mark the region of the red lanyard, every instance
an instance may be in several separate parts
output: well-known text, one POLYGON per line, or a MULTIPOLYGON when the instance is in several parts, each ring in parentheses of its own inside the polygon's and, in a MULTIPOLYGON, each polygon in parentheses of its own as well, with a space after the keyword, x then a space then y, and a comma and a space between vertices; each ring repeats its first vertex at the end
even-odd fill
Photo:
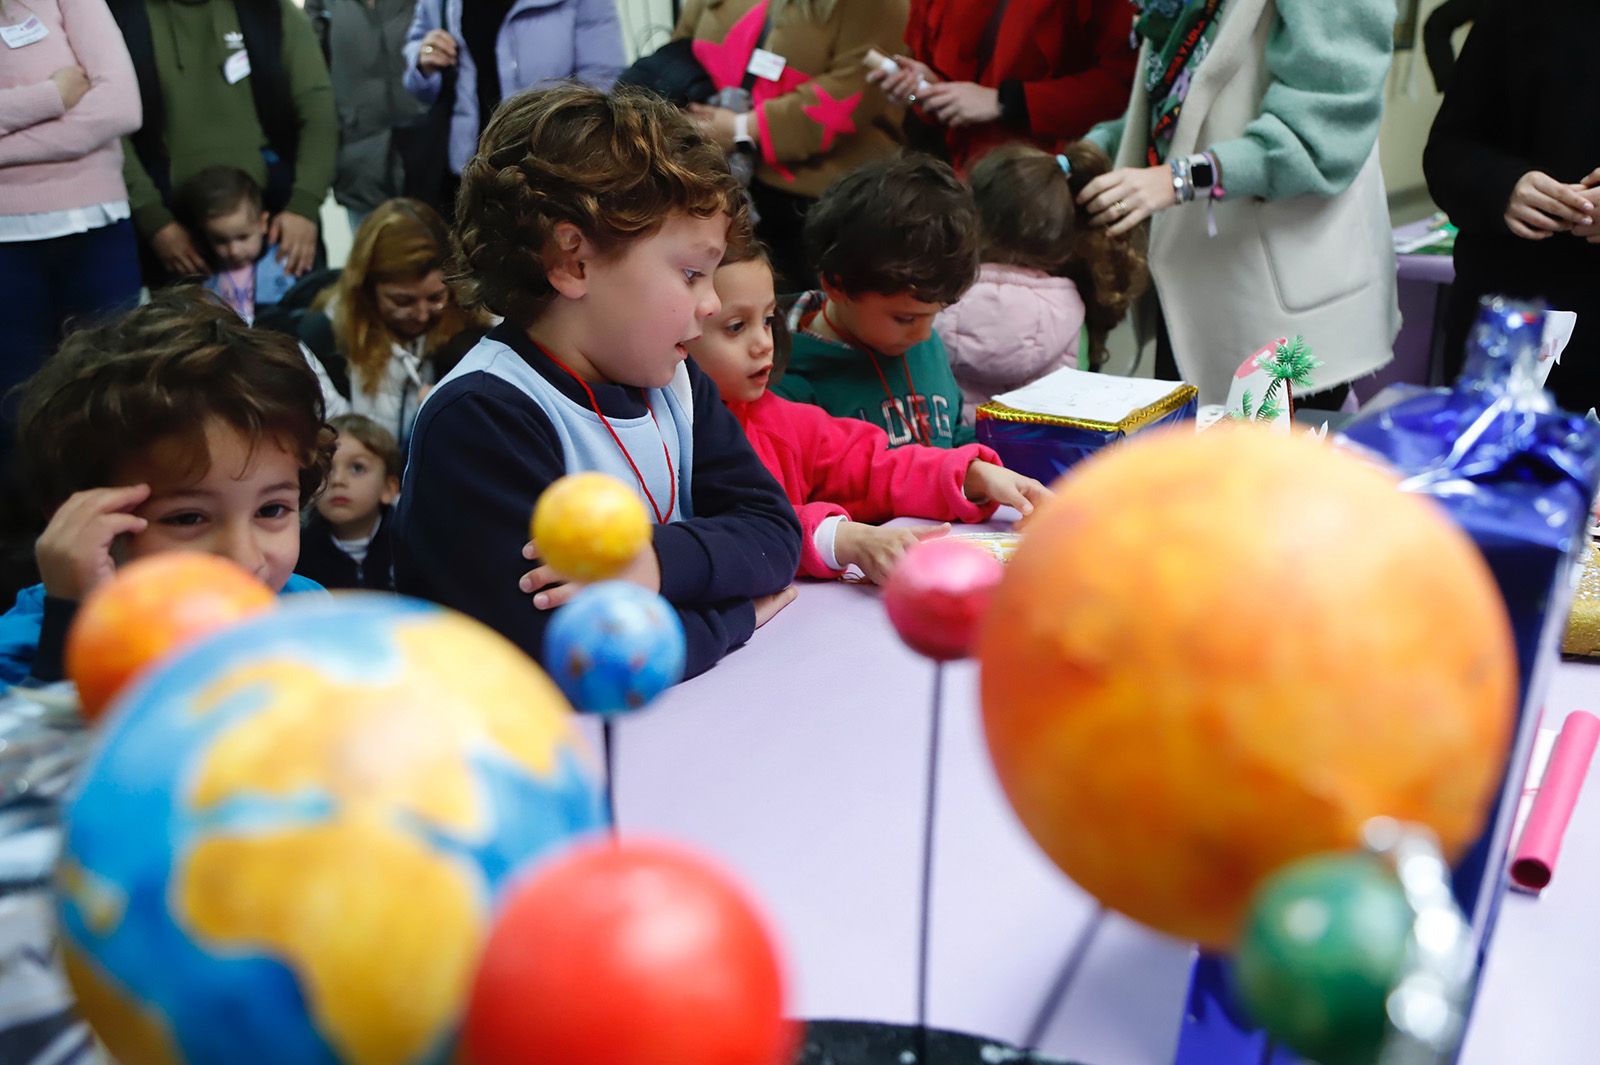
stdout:
POLYGON ((545 351, 546 356, 581 386, 587 396, 592 409, 605 426, 633 472, 639 486, 648 500, 659 524, 667 524, 676 506, 676 476, 669 450, 654 411, 645 395, 644 390, 640 389, 640 399, 644 402, 661 439, 669 477, 670 489, 669 506, 663 514, 632 456, 607 418, 600 409, 593 391, 589 384, 552 353, 545 351))
POLYGON ((850 337, 834 323, 828 313, 828 304, 824 303, 821 311, 823 319, 836 336, 866 353, 885 393, 892 406, 899 410, 913 441, 925 445, 931 443, 931 433, 926 410, 919 410, 916 401, 917 394, 908 363, 902 356, 900 361, 905 374, 908 392, 903 403, 912 411, 911 417, 907 417, 898 398, 893 393, 879 364, 877 354, 869 347, 850 337))

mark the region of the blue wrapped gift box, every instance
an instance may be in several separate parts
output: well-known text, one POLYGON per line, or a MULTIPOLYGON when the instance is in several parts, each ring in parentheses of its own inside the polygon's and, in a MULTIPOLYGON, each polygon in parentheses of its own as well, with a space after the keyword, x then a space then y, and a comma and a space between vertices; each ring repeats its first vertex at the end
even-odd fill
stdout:
POLYGON ((1024 387, 998 396, 976 409, 975 426, 978 441, 994 449, 1007 468, 1049 484, 1082 459, 1119 440, 1155 427, 1194 419, 1198 390, 1187 384, 1086 372, 1069 367, 1061 369, 1024 387))

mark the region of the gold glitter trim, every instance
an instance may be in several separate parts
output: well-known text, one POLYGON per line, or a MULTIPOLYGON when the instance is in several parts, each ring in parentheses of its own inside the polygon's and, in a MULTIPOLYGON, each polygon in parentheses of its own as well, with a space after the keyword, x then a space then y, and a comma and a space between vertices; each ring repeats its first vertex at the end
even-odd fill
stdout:
POLYGON ((1600 657, 1600 550, 1591 544, 1588 550, 1583 571, 1575 592, 1562 647, 1562 653, 1590 657, 1600 657))
POLYGON ((1129 434, 1173 413, 1198 397, 1197 389, 1193 385, 1184 384, 1156 402, 1134 411, 1116 422, 1076 418, 1022 411, 994 401, 987 402, 977 408, 977 416, 1006 422, 1064 427, 1102 433, 1119 432, 1129 434))

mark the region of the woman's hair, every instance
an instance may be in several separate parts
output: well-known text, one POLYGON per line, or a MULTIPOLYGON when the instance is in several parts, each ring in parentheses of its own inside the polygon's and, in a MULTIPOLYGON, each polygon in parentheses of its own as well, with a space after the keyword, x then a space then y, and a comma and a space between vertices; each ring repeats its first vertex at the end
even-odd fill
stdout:
POLYGON ((236 167, 218 165, 204 168, 185 181, 173 195, 174 214, 187 227, 198 230, 209 220, 225 216, 243 207, 257 213, 263 210, 263 192, 258 183, 246 172, 236 167))
POLYGON ((1064 151, 1071 173, 1065 173, 1057 158, 1027 144, 1010 143, 987 152, 972 170, 969 178, 980 216, 983 262, 1031 268, 1073 280, 1085 304, 1092 365, 1104 363, 1106 336, 1125 316, 1133 301, 1148 288, 1149 275, 1145 252, 1147 233, 1143 227, 1124 237, 1109 237, 1104 229, 1090 227, 1078 212, 1077 197, 1089 182, 1112 169, 1108 155, 1092 142, 1078 141, 1064 151))
MULTIPOLYGON (((451 252, 450 230, 434 209, 417 200, 398 198, 381 203, 363 222, 355 234, 352 247, 338 281, 317 298, 317 307, 326 309, 338 300, 331 317, 335 339, 361 389, 369 393, 377 389, 392 353, 393 338, 382 320, 375 295, 378 284, 414 283, 447 268, 451 252)), ((425 338, 424 352, 430 356, 441 344, 475 322, 461 307, 452 290, 446 309, 425 338)))
POLYGON ((346 414, 331 419, 329 424, 338 436, 348 436, 358 442, 383 463, 385 476, 401 477, 403 471, 401 452, 394 434, 371 418, 357 414, 346 414))
POLYGON ((458 271, 465 299, 524 327, 536 319, 554 295, 547 274, 555 229, 562 221, 573 225, 605 255, 618 254, 634 241, 653 235, 675 211, 701 218, 729 215, 728 245, 735 248, 749 238, 749 217, 744 194, 730 173, 722 150, 701 135, 680 110, 646 91, 624 88, 609 95, 574 83, 517 95, 502 105, 484 131, 476 154, 463 171, 457 205, 458 271))
POLYGON ((908 294, 925 303, 953 304, 972 284, 978 274, 979 223, 972 195, 947 164, 925 155, 909 154, 873 160, 836 180, 807 214, 803 233, 808 256, 821 279, 852 297, 874 293, 889 296, 908 294))
POLYGON ((21 390, 18 434, 26 482, 40 508, 51 512, 75 492, 113 485, 123 463, 164 441, 178 439, 190 466, 181 475, 203 476, 209 466, 206 423, 214 418, 236 429, 256 447, 264 437, 277 439, 298 458, 302 506, 320 489, 333 451, 333 435, 325 426, 321 387, 293 338, 274 331, 252 329, 213 296, 195 287, 157 290, 147 304, 118 317, 74 331, 21 390))

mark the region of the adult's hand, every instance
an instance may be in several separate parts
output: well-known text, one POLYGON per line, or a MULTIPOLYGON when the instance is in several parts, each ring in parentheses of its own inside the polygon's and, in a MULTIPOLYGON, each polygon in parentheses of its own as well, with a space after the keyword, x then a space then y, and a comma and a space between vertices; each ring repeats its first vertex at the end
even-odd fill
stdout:
POLYGON ((1591 224, 1595 216, 1591 203, 1583 194, 1583 187, 1565 184, 1540 171, 1529 171, 1516 183, 1503 216, 1507 227, 1518 238, 1533 241, 1545 240, 1556 234, 1591 224))
POLYGON ((1600 168, 1596 168, 1580 182, 1581 194, 1589 203, 1594 221, 1573 228, 1571 232, 1576 237, 1584 239, 1590 243, 1600 243, 1600 168))
POLYGON ((433 29, 423 38, 418 56, 417 69, 425 76, 430 76, 446 68, 455 66, 458 60, 458 47, 454 38, 447 32, 441 29, 433 29))
POLYGON ((186 229, 177 222, 171 222, 159 229, 151 238, 151 248, 168 273, 175 277, 186 277, 206 274, 207 264, 186 229))
POLYGON ((279 246, 278 258, 287 273, 295 277, 300 277, 310 270, 316 258, 318 227, 316 223, 292 212, 284 211, 273 218, 268 233, 269 243, 279 246))
POLYGON ((83 69, 74 66, 59 68, 50 76, 50 80, 55 83, 62 100, 65 110, 72 110, 92 86, 83 69))
POLYGON ((735 144, 736 116, 732 110, 725 108, 693 103, 688 108, 689 116, 702 133, 725 152, 732 151, 735 144))
POLYGON ((920 61, 904 56, 898 55, 892 58, 900 69, 893 74, 887 74, 880 69, 870 71, 866 79, 868 83, 878 85, 889 99, 900 105, 920 102, 919 92, 938 83, 938 79, 929 67, 920 61))
POLYGON ((1165 165, 1142 168, 1122 168, 1103 175, 1089 182, 1078 197, 1078 204, 1088 213, 1091 226, 1106 227, 1111 235, 1118 236, 1125 234, 1153 215, 1174 205, 1177 201, 1170 168, 1165 165))
POLYGON ((953 128, 991 123, 999 120, 1001 113, 998 90, 967 82, 944 82, 930 87, 919 97, 919 103, 925 113, 942 123, 953 128))

